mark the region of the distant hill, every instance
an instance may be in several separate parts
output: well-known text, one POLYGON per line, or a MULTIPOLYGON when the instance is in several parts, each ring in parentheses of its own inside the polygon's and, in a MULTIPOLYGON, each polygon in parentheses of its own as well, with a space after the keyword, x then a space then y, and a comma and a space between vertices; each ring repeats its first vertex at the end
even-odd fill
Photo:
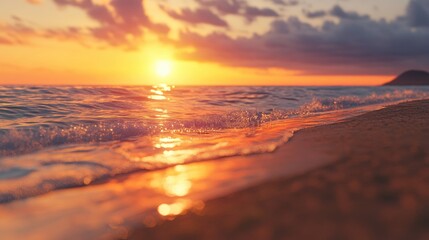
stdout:
POLYGON ((429 72, 418 70, 411 70, 403 73, 396 78, 392 81, 385 84, 383 85, 390 86, 397 86, 418 85, 429 85, 429 72))

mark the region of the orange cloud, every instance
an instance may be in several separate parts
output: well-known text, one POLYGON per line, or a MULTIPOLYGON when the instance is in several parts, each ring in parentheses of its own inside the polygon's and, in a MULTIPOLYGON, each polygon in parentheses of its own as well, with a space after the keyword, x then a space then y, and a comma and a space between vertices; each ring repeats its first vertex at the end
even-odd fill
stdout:
POLYGON ((39 4, 43 1, 41 0, 25 0, 29 3, 34 4, 39 4))
POLYGON ((142 0, 113 0, 103 5, 97 4, 90 0, 83 0, 79 1, 73 0, 53 0, 58 6, 71 6, 79 8, 86 12, 88 16, 99 23, 99 27, 90 28, 89 30, 95 39, 106 42, 113 46, 125 46, 132 49, 137 48, 142 42, 141 38, 144 34, 144 30, 146 29, 163 36, 169 32, 169 28, 164 24, 153 23, 146 14, 142 0))

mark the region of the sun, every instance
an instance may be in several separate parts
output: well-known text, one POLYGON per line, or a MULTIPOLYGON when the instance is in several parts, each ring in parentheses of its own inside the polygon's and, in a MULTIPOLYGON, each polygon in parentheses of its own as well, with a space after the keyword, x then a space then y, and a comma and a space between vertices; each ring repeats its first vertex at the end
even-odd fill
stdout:
POLYGON ((167 77, 171 74, 172 70, 172 62, 169 60, 159 60, 155 62, 155 72, 157 76, 162 77, 162 78, 167 77))

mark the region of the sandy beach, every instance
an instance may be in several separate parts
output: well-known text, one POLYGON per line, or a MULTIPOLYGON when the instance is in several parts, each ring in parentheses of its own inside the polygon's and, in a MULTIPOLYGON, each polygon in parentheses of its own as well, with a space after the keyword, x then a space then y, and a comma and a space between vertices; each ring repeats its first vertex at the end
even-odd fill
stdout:
MULTIPOLYGON (((141 227, 131 232, 129 239, 429 239, 429 227, 429 100, 404 103, 364 114, 339 123, 301 130, 285 145, 272 154, 265 154, 286 161, 284 153, 290 150, 292 145, 296 151, 325 159, 329 164, 295 176, 281 177, 235 193, 205 203, 205 208, 197 213, 190 212, 173 220, 167 220, 153 228, 141 227), (300 149, 295 146, 306 146, 300 149)), ((252 157, 264 159, 264 155, 252 157)))

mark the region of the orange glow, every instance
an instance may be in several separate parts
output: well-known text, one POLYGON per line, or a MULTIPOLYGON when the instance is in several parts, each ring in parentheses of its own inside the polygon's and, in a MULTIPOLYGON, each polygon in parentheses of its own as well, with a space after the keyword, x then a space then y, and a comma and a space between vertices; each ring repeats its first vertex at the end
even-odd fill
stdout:
POLYGON ((155 146, 157 148, 173 148, 180 145, 182 141, 180 138, 176 138, 166 137, 165 138, 161 138, 159 139, 159 143, 156 143, 155 146))
MULTIPOLYGON (((3 8, 3 17, 0 22, 0 39, 19 36, 19 44, 0 44, 0 84, 87 85, 153 85, 167 79, 169 84, 180 85, 379 85, 392 79, 392 75, 367 75, 364 69, 357 73, 362 75, 335 75, 335 70, 329 75, 310 75, 311 67, 297 67, 301 72, 286 67, 282 69, 264 68, 270 64, 247 64, 247 59, 241 59, 237 55, 237 63, 226 56, 217 58, 205 52, 204 45, 209 49, 217 49, 209 43, 205 45, 192 38, 180 38, 183 32, 195 33, 204 37, 211 34, 218 33, 232 39, 240 38, 251 38, 255 34, 263 35, 270 31, 272 18, 258 18, 250 24, 237 16, 220 17, 228 23, 228 28, 223 29, 204 24, 190 24, 185 21, 178 21, 168 15, 157 1, 142 1, 144 12, 154 25, 161 24, 167 25, 170 30, 162 39, 154 29, 145 28, 144 23, 138 29, 145 29, 144 34, 139 35, 134 33, 125 35, 123 41, 137 40, 135 46, 128 48, 118 43, 109 44, 109 38, 94 37, 86 31, 70 34, 59 34, 71 27, 78 29, 93 29, 100 25, 99 19, 85 13, 84 7, 73 7, 71 3, 60 10, 50 1, 36 1, 41 3, 30 7, 27 1, 12 1, 3 8), (18 24, 15 31, 9 32, 16 24, 7 17, 12 16, 28 16, 21 20, 22 28, 28 26, 30 31, 21 31, 18 24), (190 53, 196 53, 197 58, 187 57, 190 53), (62 30, 53 35, 54 30, 62 30)), ((167 1, 170 9, 178 12, 183 8, 196 8, 197 1, 167 1)), ((324 20, 318 19, 308 20, 308 24, 318 27, 323 26, 324 20)), ((287 11, 287 16, 304 17, 302 10, 287 11)), ((116 21, 122 19, 118 12, 109 8, 108 11, 116 21)), ((390 13, 376 19, 397 19, 396 14, 390 13)), ((98 6, 107 6, 108 0, 92 1, 98 6)), ((256 6, 265 7, 268 3, 255 1, 256 6)), ((403 6, 398 5, 393 12, 400 13, 403 6)), ((343 69, 338 65, 338 72, 343 69)), ((306 64, 305 58, 300 61, 306 64)), ((128 26, 123 26, 125 32, 128 26)))
POLYGON ((169 215, 170 211, 170 206, 167 204, 162 204, 158 206, 158 211, 160 215, 165 216, 169 215))
POLYGON ((155 64, 155 71, 158 77, 164 78, 169 76, 171 74, 172 70, 172 62, 169 60, 158 60, 155 64))
POLYGON ((182 197, 186 196, 189 192, 192 186, 192 184, 189 180, 187 175, 185 174, 186 172, 186 166, 179 165, 175 167, 176 172, 180 173, 179 174, 166 177, 164 182, 163 187, 167 195, 172 196, 182 197))
MULTIPOLYGON (((87 48, 75 43, 60 43, 50 40, 45 40, 31 48, 20 46, 0 46, 1 53, 0 64, 1 84, 53 84, 102 85, 106 84, 113 85, 154 85, 159 83, 161 77, 155 72, 154 65, 155 53, 148 47, 135 52, 125 52, 118 49, 106 49, 102 51, 87 48), (21 61, 30 55, 33 57, 28 61, 21 61)), ((217 64, 174 60, 174 78, 171 71, 164 79, 168 78, 169 84, 176 85, 379 85, 392 79, 394 76, 370 76, 372 75, 346 76, 336 75, 332 76, 310 75, 279 69, 258 69, 223 66, 217 64)), ((174 50, 169 50, 170 54, 164 54, 168 57, 174 50)), ((168 67, 163 70, 167 74, 168 67)), ((159 47, 154 47, 158 51, 159 47)))
POLYGON ((157 209, 159 214, 162 216, 166 217, 167 216, 175 216, 179 215, 183 213, 185 209, 189 208, 189 202, 187 201, 185 201, 181 200, 183 201, 178 201, 174 203, 170 204, 160 204, 157 209))

